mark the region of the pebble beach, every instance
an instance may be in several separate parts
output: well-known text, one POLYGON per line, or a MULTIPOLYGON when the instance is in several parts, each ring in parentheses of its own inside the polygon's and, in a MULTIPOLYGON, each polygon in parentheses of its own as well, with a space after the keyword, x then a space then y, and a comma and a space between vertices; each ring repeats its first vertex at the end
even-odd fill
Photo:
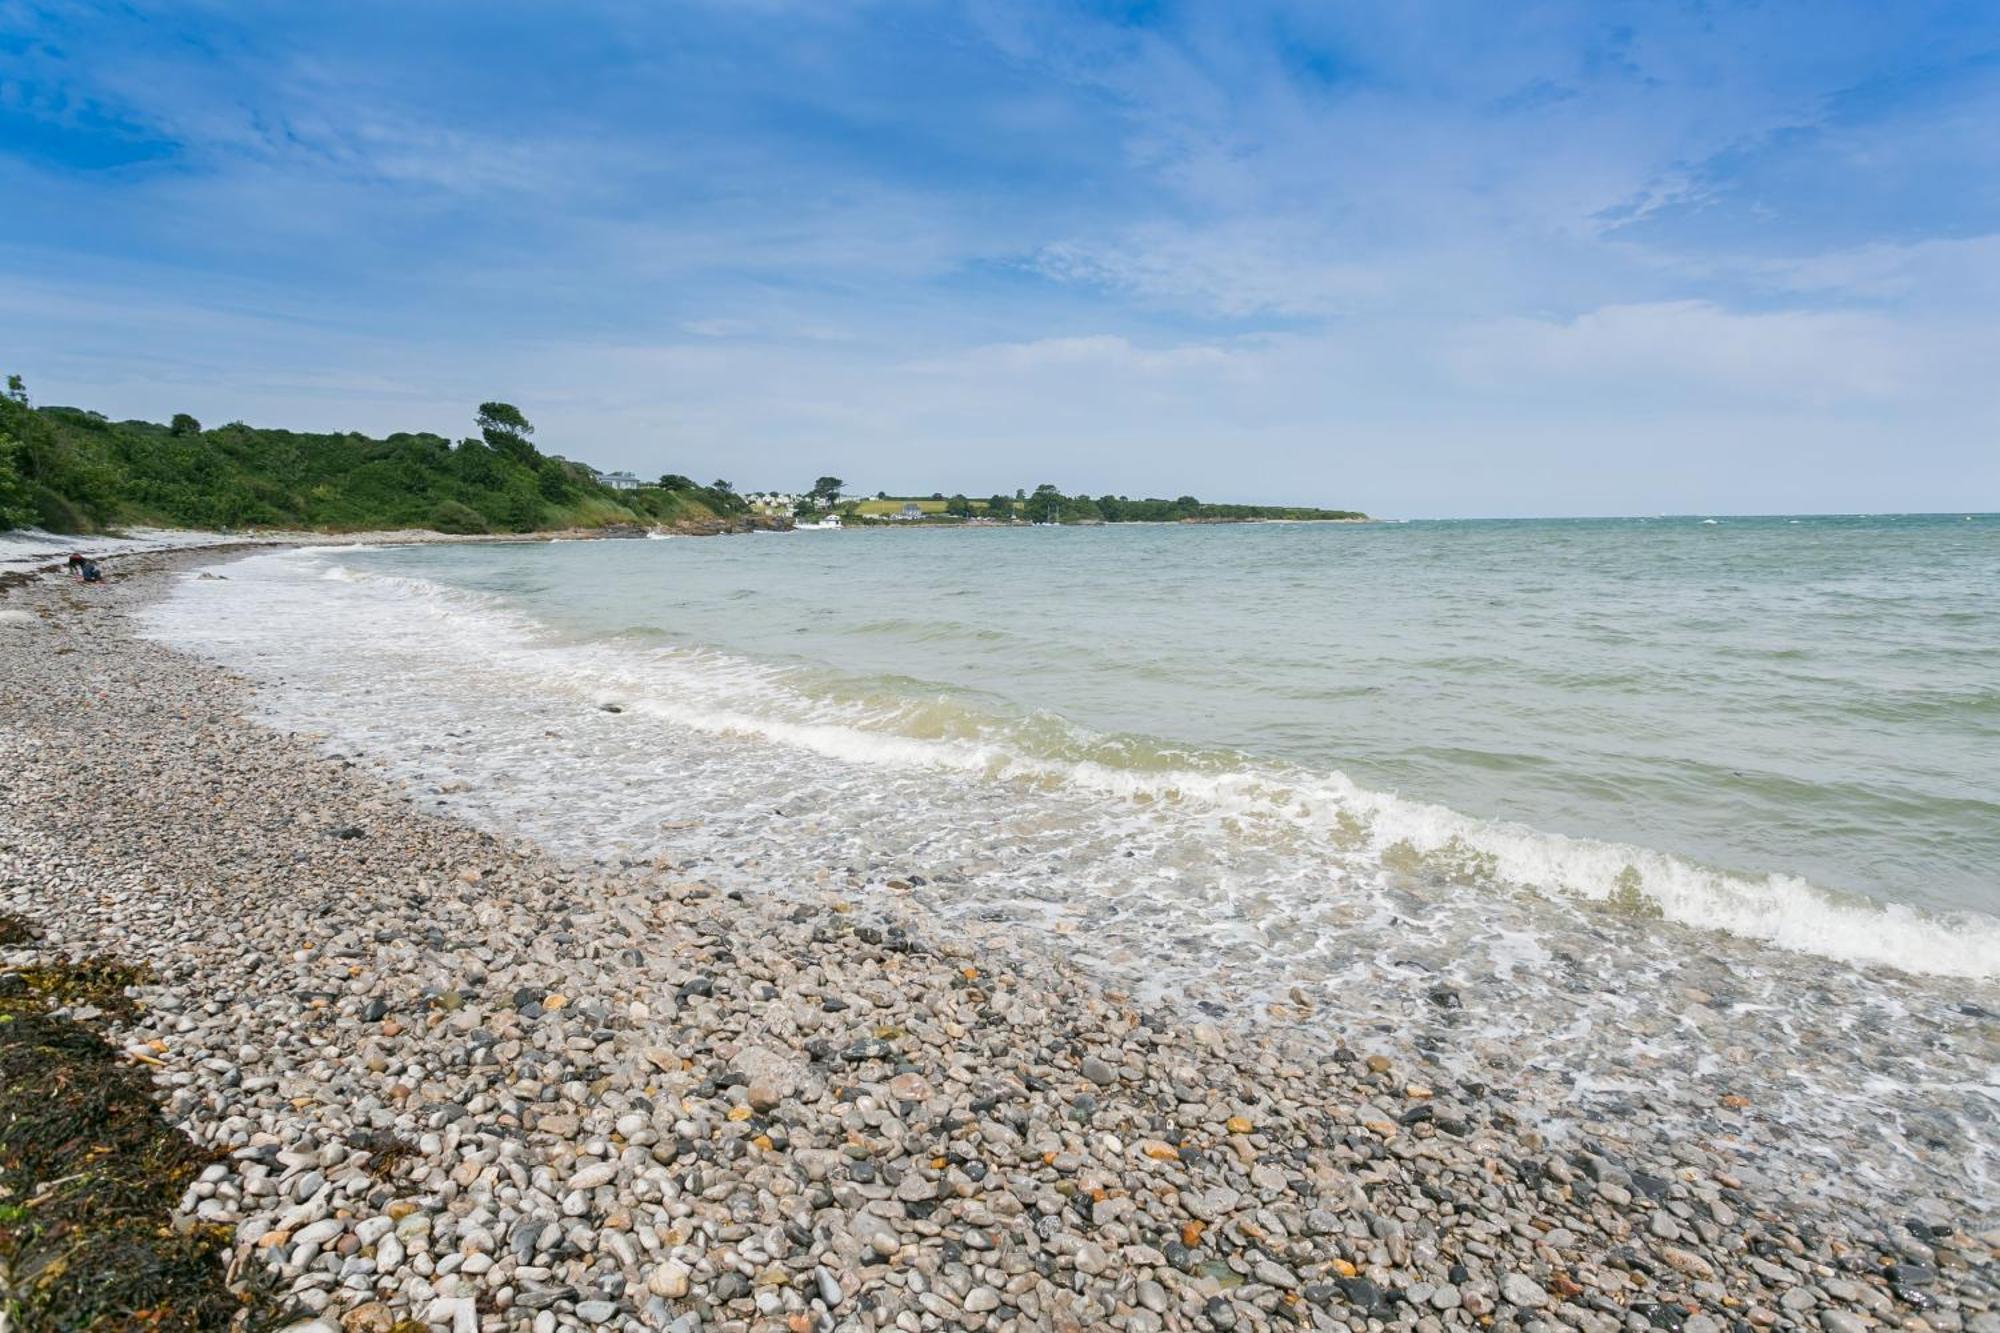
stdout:
POLYGON ((1218 1021, 1191 1007, 1138 1002, 1027 943, 966 942, 909 898, 863 904, 839 878, 757 893, 711 883, 700 861, 582 862, 424 810, 363 760, 250 720, 247 682, 134 634, 131 615, 185 569, 223 565, 212 552, 122 556, 98 588, 44 574, 0 593, 0 905, 39 933, 0 962, 107 954, 150 970, 129 1017, 76 1012, 153 1073, 165 1117, 217 1156, 181 1204, 186 1216, 234 1229, 233 1274, 266 1273, 294 1307, 297 1333, 506 1330, 1339 1329, 1822 1330, 2000 1333, 2000 1231, 1966 1201, 1926 1196, 1882 1213, 1804 1206, 1720 1139, 1612 1124, 1555 1144, 1523 1112, 1534 1090, 1461 1078, 1298 1013, 1282 1026, 1218 1021))

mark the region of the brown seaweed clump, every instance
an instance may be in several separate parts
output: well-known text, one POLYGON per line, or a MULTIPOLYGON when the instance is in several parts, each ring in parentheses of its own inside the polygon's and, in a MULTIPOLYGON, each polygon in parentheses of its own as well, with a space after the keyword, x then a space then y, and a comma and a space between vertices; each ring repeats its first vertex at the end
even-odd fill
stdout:
MULTIPOLYGON (((95 957, 0 972, 0 1272, 5 1278, 0 1306, 22 1330, 159 1330, 244 1330, 271 1326, 277 1318, 263 1294, 232 1292, 225 1279, 232 1229, 175 1217, 176 1207, 197 1174, 215 1159, 160 1118, 150 1077, 86 1024, 51 1010, 88 1005, 109 1013, 132 1010, 124 989, 145 979, 143 970, 95 957)), ((29 933, 19 920, 0 916, 0 941, 21 942, 29 933)))

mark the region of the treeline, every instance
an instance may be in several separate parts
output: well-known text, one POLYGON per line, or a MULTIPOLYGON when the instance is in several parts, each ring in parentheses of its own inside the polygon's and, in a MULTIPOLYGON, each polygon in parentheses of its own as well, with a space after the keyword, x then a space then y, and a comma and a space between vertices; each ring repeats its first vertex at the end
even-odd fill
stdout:
POLYGON ((1023 490, 1010 497, 999 493, 981 502, 961 495, 931 497, 944 500, 943 515, 954 518, 985 517, 1001 520, 1018 518, 1037 523, 1184 522, 1266 520, 1355 520, 1367 518, 1359 511, 1290 506, 1206 503, 1188 495, 1169 500, 1154 498, 1137 499, 1107 494, 1093 498, 1085 494, 1068 495, 1046 482, 1030 493, 1023 490))
POLYGON ((68 533, 138 524, 206 528, 278 527, 347 530, 430 528, 453 533, 522 532, 554 528, 686 522, 725 517, 745 508, 737 497, 688 483, 683 490, 612 491, 582 464, 540 452, 532 442, 534 428, 514 406, 499 402, 482 404, 475 419, 479 434, 455 442, 429 433, 399 433, 380 439, 354 433, 316 434, 250 427, 237 421, 211 430, 184 413, 165 425, 142 421, 112 422, 96 412, 67 407, 32 407, 19 376, 11 376, 0 404, 0 527, 37 526, 68 533))

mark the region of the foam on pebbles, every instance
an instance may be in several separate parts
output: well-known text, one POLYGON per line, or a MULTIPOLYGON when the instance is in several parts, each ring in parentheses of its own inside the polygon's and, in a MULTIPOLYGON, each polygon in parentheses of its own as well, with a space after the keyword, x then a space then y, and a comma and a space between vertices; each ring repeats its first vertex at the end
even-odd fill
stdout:
POLYGON ((34 614, 0 639, 1 905, 43 928, 42 948, 119 954, 156 972, 113 1040, 155 1069, 166 1114, 224 1157, 188 1190, 188 1215, 235 1228, 241 1263, 269 1268, 322 1330, 670 1329, 1416 1329, 1869 1330, 1998 1333, 1992 1224, 1950 1199, 1870 1220, 1804 1211, 1736 1164, 1725 1143, 1596 1127, 1585 1139, 1552 1147, 1520 1120, 1515 1090, 1349 1054, 1341 1034, 1239 1029, 1140 1006, 1033 952, 971 954, 915 916, 868 923, 808 888, 766 901, 717 893, 694 865, 581 866, 422 812, 348 761, 241 719, 242 683, 127 633, 126 610, 150 585, 130 561, 103 590, 43 581, 11 591, 6 607, 34 614))

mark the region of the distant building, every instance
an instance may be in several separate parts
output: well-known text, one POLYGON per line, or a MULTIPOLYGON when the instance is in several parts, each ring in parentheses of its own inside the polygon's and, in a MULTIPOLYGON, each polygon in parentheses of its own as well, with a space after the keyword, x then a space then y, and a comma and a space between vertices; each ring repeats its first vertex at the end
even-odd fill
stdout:
POLYGON ((595 473, 598 483, 615 490, 637 490, 644 484, 635 476, 628 472, 621 471, 609 473, 595 473))
POLYGON ((891 516, 895 520, 908 521, 920 519, 925 516, 920 504, 913 502, 905 502, 900 511, 891 516))

